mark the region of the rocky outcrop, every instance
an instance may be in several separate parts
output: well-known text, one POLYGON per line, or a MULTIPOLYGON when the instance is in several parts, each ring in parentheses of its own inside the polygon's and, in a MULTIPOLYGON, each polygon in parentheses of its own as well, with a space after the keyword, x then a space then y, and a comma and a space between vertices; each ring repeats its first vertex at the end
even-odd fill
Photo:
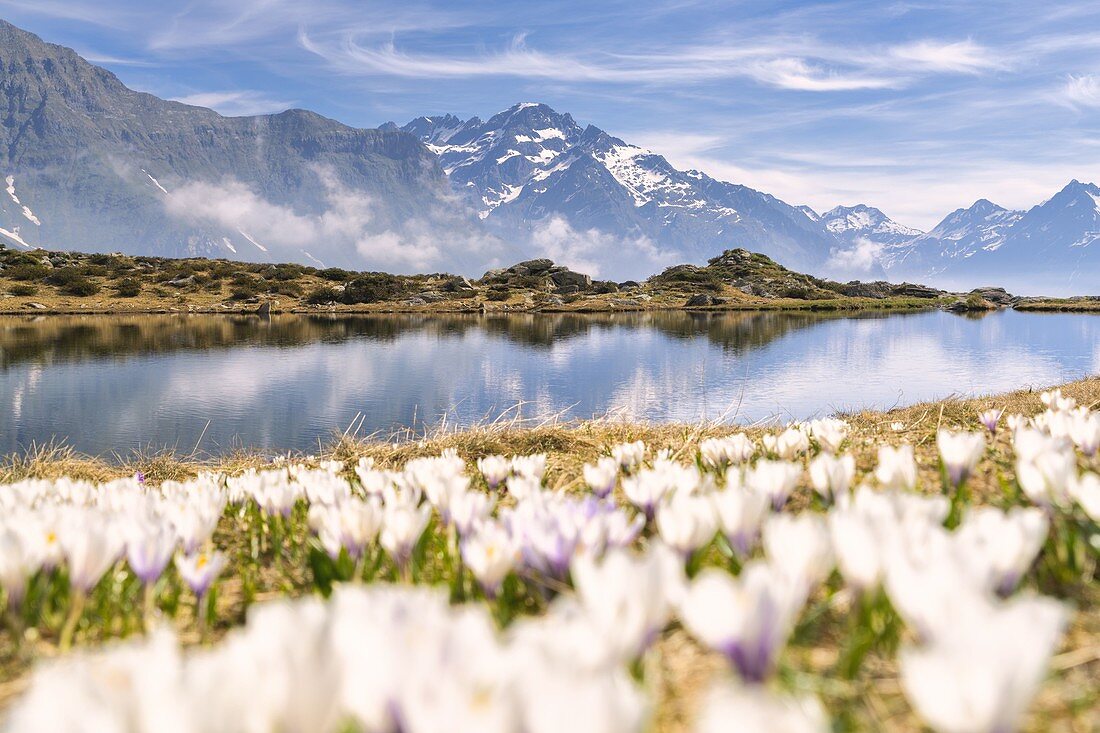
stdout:
POLYGON ((542 258, 520 262, 509 267, 487 271, 478 282, 482 285, 497 288, 523 289, 555 293, 559 295, 567 295, 587 291, 593 288, 593 282, 591 276, 557 265, 551 260, 542 258))

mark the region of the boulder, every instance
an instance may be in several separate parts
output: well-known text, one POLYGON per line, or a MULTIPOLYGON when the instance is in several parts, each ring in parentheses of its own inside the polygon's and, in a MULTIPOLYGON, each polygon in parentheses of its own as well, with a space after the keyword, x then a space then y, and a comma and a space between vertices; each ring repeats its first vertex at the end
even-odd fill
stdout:
POLYGON ((944 291, 917 284, 903 283, 894 287, 894 294, 901 297, 924 298, 937 298, 944 294, 944 291))
POLYGON ((193 275, 179 278, 166 282, 165 284, 171 287, 178 288, 182 288, 190 286, 195 283, 195 279, 193 275))
POLYGON ((1015 303, 1019 299, 1008 293, 1004 288, 996 287, 983 287, 972 290, 971 294, 975 295, 998 306, 1009 306, 1015 303))
POLYGON ((39 310, 46 310, 47 306, 43 304, 36 302, 30 302, 26 304, 28 308, 39 310))
POLYGON ((714 296, 707 294, 696 294, 688 299, 685 304, 685 307, 705 307, 719 305, 722 301, 714 296))
POLYGON ((565 269, 551 273, 550 277, 554 284, 557 288, 568 287, 575 287, 578 289, 586 289, 590 287, 592 283, 592 279, 589 275, 565 269))
POLYGON ((554 267, 553 261, 545 258, 539 258, 518 263, 509 269, 514 270, 522 268, 526 271, 522 274, 536 274, 547 271, 554 267))

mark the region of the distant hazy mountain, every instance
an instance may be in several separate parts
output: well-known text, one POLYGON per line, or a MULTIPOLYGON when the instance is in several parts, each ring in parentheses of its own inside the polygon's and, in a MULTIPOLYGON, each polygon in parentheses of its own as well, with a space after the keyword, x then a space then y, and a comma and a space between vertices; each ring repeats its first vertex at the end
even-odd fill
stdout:
POLYGON ((969 208, 956 210, 929 232, 896 251, 895 261, 885 263, 892 278, 906 277, 956 288, 985 284, 998 284, 1022 293, 1049 293, 1053 294, 1100 293, 1100 188, 1074 180, 1047 201, 1025 212, 1007 210, 982 198, 969 208))
POLYGON ((273 259, 404 270, 458 266, 471 257, 484 261, 485 238, 456 214, 447 181, 434 156, 412 136, 399 131, 359 130, 299 109, 268 116, 226 118, 208 109, 171 102, 128 89, 112 73, 91 65, 74 53, 0 21, 0 189, 0 242, 15 247, 26 245, 96 251, 273 259))
POLYGON ((620 277, 649 274, 662 265, 686 261, 701 262, 729 247, 738 246, 761 252, 786 265, 823 274, 836 274, 831 261, 832 251, 842 244, 803 210, 748 187, 718 181, 697 170, 679 171, 661 156, 618 139, 591 125, 582 128, 569 114, 559 114, 544 104, 522 103, 484 120, 476 117, 463 121, 453 115, 418 118, 401 127, 427 144, 436 153, 454 188, 462 192, 491 230, 506 238, 528 237, 556 250, 544 253, 565 262, 593 266, 620 277))

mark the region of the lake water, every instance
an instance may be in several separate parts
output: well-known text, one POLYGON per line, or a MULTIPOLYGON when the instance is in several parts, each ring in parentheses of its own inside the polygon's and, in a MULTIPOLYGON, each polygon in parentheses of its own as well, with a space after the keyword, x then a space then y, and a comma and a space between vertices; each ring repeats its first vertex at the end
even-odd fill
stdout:
POLYGON ((7 453, 56 438, 94 455, 125 454, 138 447, 216 453, 240 447, 309 451, 353 425, 360 435, 438 424, 463 425, 505 416, 583 418, 608 415, 656 421, 802 419, 862 407, 887 407, 956 394, 988 393, 1061 382, 1100 371, 1100 317, 1080 314, 1029 314, 1007 311, 973 319, 940 312, 851 316, 777 313, 458 316, 277 316, 273 318, 214 316, 0 317, 0 452, 7 453))

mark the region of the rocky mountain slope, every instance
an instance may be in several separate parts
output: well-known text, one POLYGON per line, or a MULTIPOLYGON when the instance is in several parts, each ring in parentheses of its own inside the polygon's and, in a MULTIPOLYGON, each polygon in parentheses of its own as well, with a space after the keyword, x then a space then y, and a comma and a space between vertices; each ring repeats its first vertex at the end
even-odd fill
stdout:
POLYGON ((407 269, 459 265, 480 238, 452 209, 448 183, 434 156, 412 136, 399 131, 354 129, 302 109, 266 116, 226 118, 208 109, 171 102, 128 89, 111 73, 86 62, 75 53, 0 21, 0 181, 0 241, 8 245, 152 254, 230 256, 407 269), (435 234, 450 232, 446 257, 435 234))

